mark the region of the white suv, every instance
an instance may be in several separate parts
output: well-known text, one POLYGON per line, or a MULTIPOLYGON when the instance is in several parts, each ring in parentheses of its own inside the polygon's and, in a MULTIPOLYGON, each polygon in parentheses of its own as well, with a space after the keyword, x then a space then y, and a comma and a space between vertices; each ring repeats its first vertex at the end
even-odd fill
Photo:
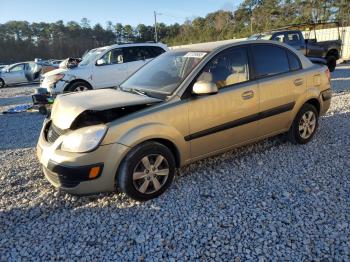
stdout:
POLYGON ((115 45, 93 49, 87 53, 77 67, 73 68, 62 68, 46 73, 43 77, 40 87, 45 89, 52 94, 59 94, 65 92, 83 91, 88 90, 112 87, 118 85, 122 82, 147 62, 168 50, 166 45, 158 43, 145 43, 141 44, 131 44, 115 45))

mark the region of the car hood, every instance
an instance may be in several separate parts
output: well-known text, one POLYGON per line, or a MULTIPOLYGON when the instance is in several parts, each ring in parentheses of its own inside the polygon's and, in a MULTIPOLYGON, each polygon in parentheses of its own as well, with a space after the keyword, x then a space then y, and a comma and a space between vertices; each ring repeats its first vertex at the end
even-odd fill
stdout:
POLYGON ((154 98, 111 89, 102 89, 98 90, 95 90, 77 93, 64 94, 57 97, 52 108, 51 117, 54 124, 61 129, 69 129, 76 118, 85 111, 100 111, 110 109, 132 106, 157 103, 162 101, 159 99, 154 98))
POLYGON ((66 69, 62 69, 58 68, 60 69, 55 69, 44 74, 44 77, 47 77, 52 76, 58 74, 60 74, 68 72, 68 70, 66 69))

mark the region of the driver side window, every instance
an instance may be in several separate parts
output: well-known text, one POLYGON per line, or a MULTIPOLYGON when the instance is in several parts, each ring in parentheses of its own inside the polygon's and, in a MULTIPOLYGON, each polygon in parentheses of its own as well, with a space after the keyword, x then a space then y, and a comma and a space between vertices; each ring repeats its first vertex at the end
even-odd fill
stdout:
POLYGON ((197 79, 197 81, 211 82, 215 83, 218 88, 219 89, 236 84, 244 82, 249 80, 249 76, 248 57, 246 48, 233 48, 222 52, 211 60, 205 67, 200 75, 197 79))
POLYGON ((25 70, 24 69, 24 65, 22 64, 15 66, 10 69, 9 72, 17 72, 25 70))

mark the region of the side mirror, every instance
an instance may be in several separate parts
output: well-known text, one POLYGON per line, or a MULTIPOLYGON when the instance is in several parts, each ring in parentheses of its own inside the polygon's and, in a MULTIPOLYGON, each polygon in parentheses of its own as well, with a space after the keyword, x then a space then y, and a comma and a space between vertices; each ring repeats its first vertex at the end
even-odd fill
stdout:
POLYGON ((101 66, 106 64, 105 60, 101 59, 97 60, 96 64, 97 66, 101 66))
POLYGON ((195 83, 192 90, 194 94, 199 95, 209 95, 218 93, 218 89, 215 83, 202 81, 199 81, 195 83))
POLYGON ((122 64, 123 62, 123 55, 118 55, 117 60, 118 64, 122 64))

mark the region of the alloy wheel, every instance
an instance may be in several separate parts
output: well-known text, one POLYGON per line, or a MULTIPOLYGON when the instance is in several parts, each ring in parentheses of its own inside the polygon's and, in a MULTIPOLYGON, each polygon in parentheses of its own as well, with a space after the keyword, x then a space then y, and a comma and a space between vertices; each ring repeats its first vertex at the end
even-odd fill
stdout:
POLYGON ((74 90, 74 92, 81 92, 89 90, 88 87, 84 86, 77 86, 74 90))
POLYGON ((300 136, 304 139, 307 139, 312 136, 313 132, 315 131, 317 122, 315 113, 311 111, 308 111, 304 113, 299 123, 299 132, 300 136))
POLYGON ((133 175, 133 182, 135 189, 139 192, 143 194, 151 194, 156 192, 160 190, 165 184, 168 178, 169 174, 169 164, 165 157, 159 154, 154 154, 152 155, 148 155, 142 158, 137 164, 134 170, 133 175))

